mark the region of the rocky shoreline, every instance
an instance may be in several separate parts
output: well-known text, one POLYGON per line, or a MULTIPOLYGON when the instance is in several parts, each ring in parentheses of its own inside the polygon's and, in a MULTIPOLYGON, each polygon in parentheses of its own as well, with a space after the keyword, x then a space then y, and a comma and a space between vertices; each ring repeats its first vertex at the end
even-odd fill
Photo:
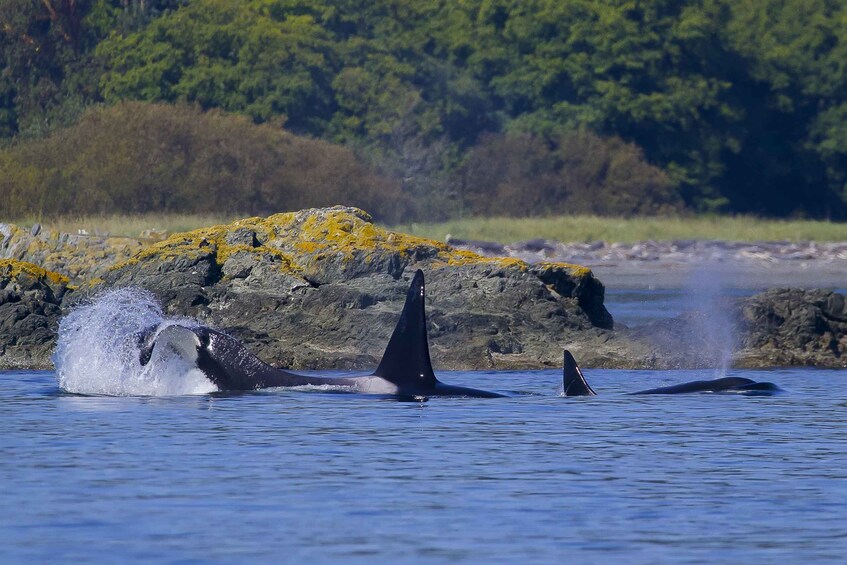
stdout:
POLYGON ((11 259, 35 264, 46 270, 55 272, 67 277, 75 284, 81 284, 96 279, 119 261, 128 259, 147 245, 143 240, 125 237, 95 236, 63 233, 42 230, 40 225, 36 224, 28 230, 11 224, 0 223, 0 259, 11 259))
MULTIPOLYGON (((548 259, 544 245, 532 252, 530 245, 508 253, 534 254, 532 263, 519 258, 486 256, 442 243, 375 227, 366 213, 355 208, 333 207, 254 218, 180 234, 150 245, 105 239, 66 237, 3 225, 0 234, 0 286, 0 368, 48 368, 58 322, 63 312, 107 288, 131 286, 147 289, 159 299, 168 315, 191 317, 232 334, 263 359, 289 368, 341 368, 372 369, 379 359, 401 309, 410 276, 419 267, 426 273, 430 339, 433 361, 437 369, 524 369, 560 366, 562 348, 570 348, 584 366, 646 368, 714 366, 718 352, 697 338, 696 316, 685 316, 637 329, 616 328, 604 304, 605 287, 589 268, 548 259)), ((836 292, 795 290, 769 292, 725 305, 738 334, 733 362, 740 366, 807 365, 845 367, 847 320, 844 297, 836 292)))
POLYGON ((541 260, 557 260, 568 257, 586 264, 614 261, 665 261, 686 262, 744 260, 775 263, 784 261, 797 262, 813 261, 830 263, 838 261, 847 261, 847 242, 743 242, 712 240, 699 240, 645 241, 633 243, 612 243, 601 241, 582 243, 567 243, 550 240, 537 239, 509 244, 499 244, 495 242, 464 240, 447 235, 447 243, 453 247, 464 248, 488 256, 511 256, 531 262, 541 260))
POLYGON ((705 269, 718 272, 733 286, 752 289, 764 289, 777 285, 806 288, 820 287, 838 289, 847 288, 847 242, 744 242, 713 240, 646 241, 631 243, 612 243, 601 241, 585 243, 568 243, 539 239, 507 244, 454 238, 448 235, 447 242, 451 246, 488 256, 512 257, 532 263, 538 261, 564 261, 586 265, 608 286, 616 288, 684 288, 689 280, 705 269))

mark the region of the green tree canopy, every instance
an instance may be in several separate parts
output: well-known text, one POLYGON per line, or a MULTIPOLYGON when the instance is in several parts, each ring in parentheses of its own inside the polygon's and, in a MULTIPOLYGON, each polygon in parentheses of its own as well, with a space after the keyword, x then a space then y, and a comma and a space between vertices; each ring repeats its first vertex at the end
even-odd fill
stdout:
POLYGON ((601 146, 630 154, 631 143, 649 163, 662 169, 674 190, 693 209, 780 215, 802 214, 821 217, 847 218, 847 0, 157 0, 5 0, 0 6, 0 135, 39 134, 72 121, 86 104, 134 99, 155 102, 187 102, 249 116, 255 122, 285 123, 286 129, 349 145, 401 182, 404 191, 431 205, 420 207, 426 214, 450 213, 467 186, 466 163, 479 143, 493 134, 536 140, 554 151, 562 140, 588 130, 610 141, 601 146))

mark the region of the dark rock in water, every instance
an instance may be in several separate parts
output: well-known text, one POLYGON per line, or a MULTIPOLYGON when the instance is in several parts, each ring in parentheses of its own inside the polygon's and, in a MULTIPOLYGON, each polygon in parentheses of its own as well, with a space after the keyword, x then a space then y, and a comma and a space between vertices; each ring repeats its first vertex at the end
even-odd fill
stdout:
POLYGON ((653 360, 646 365, 661 368, 711 367, 730 366, 750 368, 811 365, 822 367, 847 367, 847 309, 844 295, 825 290, 773 289, 742 299, 725 299, 719 304, 713 304, 711 311, 691 311, 676 317, 617 332, 622 350, 629 351, 635 361, 638 357, 636 343, 649 350, 653 360))
POLYGON ((508 246, 510 252, 515 253, 525 252, 547 254, 555 252, 556 248, 555 242, 551 242, 543 239, 533 239, 519 242, 518 242, 508 246))
POLYGON ((578 304, 586 314, 594 326, 607 329, 613 329, 613 318, 604 306, 605 289, 601 282, 593 276, 565 277, 561 276, 559 263, 537 263, 530 266, 530 270, 542 281, 562 296, 576 296, 578 304))
POLYGON ((0 369, 35 368, 50 368, 50 353, 55 343, 55 334, 61 314, 61 302, 67 292, 68 279, 29 263, 5 259, 0 261, 0 369))
POLYGON ((772 289, 742 301, 740 310, 741 350, 738 354, 738 363, 747 366, 774 366, 797 365, 834 366, 847 367, 847 308, 844 295, 823 290, 772 289))

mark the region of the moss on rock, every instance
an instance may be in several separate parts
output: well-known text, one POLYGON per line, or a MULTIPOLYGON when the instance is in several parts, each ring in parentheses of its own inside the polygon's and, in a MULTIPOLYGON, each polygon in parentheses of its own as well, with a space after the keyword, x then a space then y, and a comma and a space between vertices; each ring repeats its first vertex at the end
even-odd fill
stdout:
POLYGON ((145 246, 142 242, 129 238, 75 235, 53 231, 34 232, 11 224, 0 224, 0 258, 28 262, 68 277, 74 284, 81 284, 92 278, 102 275, 110 266, 117 262, 128 258, 145 246))
POLYGON ((10 259, 0 259, 0 289, 5 289, 17 292, 29 292, 38 291, 60 300, 69 287, 69 278, 61 274, 44 269, 32 263, 10 259))
POLYGON ((587 330, 586 339, 601 339, 598 333, 610 328, 613 321, 603 305, 603 286, 588 269, 566 264, 544 264, 541 268, 513 258, 491 258, 452 248, 441 242, 387 230, 373 224, 369 215, 361 209, 337 206, 252 218, 175 235, 138 252, 134 257, 113 267, 103 278, 108 285, 139 285, 158 293, 168 313, 194 316, 215 327, 226 328, 269 361, 292 367, 367 367, 377 362, 402 307, 408 279, 416 268, 425 270, 427 277, 433 351, 442 366, 457 368, 556 366, 560 361, 560 346, 587 330))
MULTIPOLYGON (((317 284, 339 281, 381 272, 397 278, 409 264, 425 261, 434 269, 485 265, 508 270, 525 271, 531 267, 520 259, 484 257, 469 251, 455 249, 441 242, 388 230, 373 224, 368 213, 356 208, 337 206, 336 207, 277 214, 264 218, 255 217, 239 220, 231 224, 210 227, 173 235, 142 250, 129 260, 114 265, 110 270, 119 270, 142 261, 168 262, 178 258, 191 260, 210 253, 220 269, 232 255, 245 253, 271 260, 280 272, 303 278, 317 284)), ((544 268, 568 278, 585 279, 593 276, 590 270, 584 267, 562 263, 546 263, 544 268)))

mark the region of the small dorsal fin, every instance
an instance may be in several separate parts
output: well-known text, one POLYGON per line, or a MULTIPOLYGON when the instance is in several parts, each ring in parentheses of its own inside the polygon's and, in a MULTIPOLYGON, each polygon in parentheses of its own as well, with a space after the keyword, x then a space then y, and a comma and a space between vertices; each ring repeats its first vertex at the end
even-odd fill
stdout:
POLYGON ((563 392, 565 396, 592 396, 596 395, 595 391, 587 383, 581 370, 578 366, 573 356, 568 350, 564 350, 563 371, 563 392))
POLYGON ((433 371, 429 354, 425 305, 425 289, 424 276, 422 270, 417 270, 410 285, 403 310, 378 367, 373 374, 395 384, 399 389, 426 390, 434 387, 438 382, 433 371))

